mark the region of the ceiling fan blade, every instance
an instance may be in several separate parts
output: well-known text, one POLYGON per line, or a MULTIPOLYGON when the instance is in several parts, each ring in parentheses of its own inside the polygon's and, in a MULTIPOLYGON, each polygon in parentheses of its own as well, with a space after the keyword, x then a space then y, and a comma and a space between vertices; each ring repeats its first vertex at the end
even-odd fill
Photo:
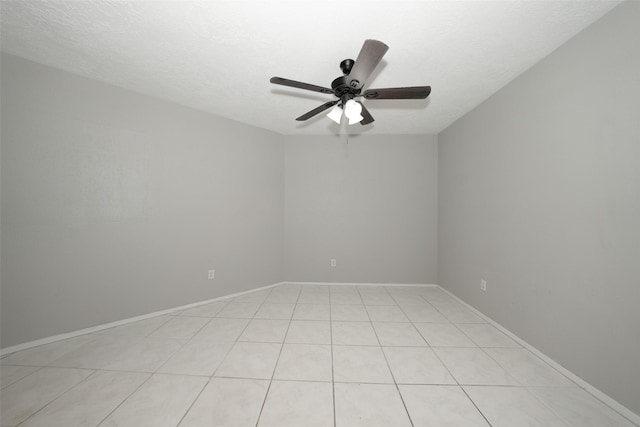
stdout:
POLYGON ((428 97, 431 91, 431 86, 420 86, 418 87, 385 88, 383 89, 371 89, 364 91, 363 96, 367 99, 424 99, 428 97))
POLYGON ((364 84, 379 63, 389 47, 382 42, 376 40, 366 39, 362 48, 350 73, 348 78, 350 87, 358 89, 363 87, 364 84))
POLYGON ((298 121, 304 121, 330 108, 335 105, 340 101, 338 100, 334 100, 336 101, 331 101, 324 104, 304 114, 297 118, 295 119, 298 121))
POLYGON ((302 89, 318 92, 329 94, 333 94, 334 93, 332 89, 327 88, 311 84, 296 81, 279 77, 272 77, 270 80, 271 83, 302 89))
POLYGON ((361 115, 363 116, 363 120, 359 121, 361 125, 366 125, 371 123, 375 120, 374 119, 370 113, 366 108, 360 101, 355 101, 358 102, 362 107, 361 115))

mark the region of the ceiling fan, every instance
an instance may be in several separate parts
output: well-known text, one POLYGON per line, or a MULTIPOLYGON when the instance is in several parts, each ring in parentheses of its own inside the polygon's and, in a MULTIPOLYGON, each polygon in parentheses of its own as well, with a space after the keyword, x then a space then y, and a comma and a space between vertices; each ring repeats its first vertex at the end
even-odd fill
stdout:
POLYGON ((344 75, 337 78, 331 83, 331 89, 315 85, 278 77, 270 78, 270 83, 334 95, 339 99, 330 101, 296 118, 297 121, 305 121, 328 109, 334 107, 327 116, 340 125, 343 113, 347 118, 350 125, 359 122, 362 126, 372 123, 374 119, 361 101, 355 99, 361 97, 368 100, 385 99, 424 99, 428 97, 431 91, 431 86, 422 86, 363 90, 365 83, 382 59, 389 47, 378 40, 366 39, 356 60, 346 59, 339 64, 344 75))

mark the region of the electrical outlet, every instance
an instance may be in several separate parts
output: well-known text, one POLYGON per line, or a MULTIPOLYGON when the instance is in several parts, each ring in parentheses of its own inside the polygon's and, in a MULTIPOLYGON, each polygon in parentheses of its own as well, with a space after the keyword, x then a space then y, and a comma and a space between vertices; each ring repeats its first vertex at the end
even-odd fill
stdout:
POLYGON ((211 269, 213 270, 208 270, 208 278, 209 280, 213 280, 215 276, 215 270, 211 269))
POLYGON ((486 288, 487 284, 486 280, 482 279, 480 285, 480 287, 482 291, 486 291, 486 288))
POLYGON ((331 267, 336 267, 337 265, 337 260, 335 259, 331 259, 331 267))

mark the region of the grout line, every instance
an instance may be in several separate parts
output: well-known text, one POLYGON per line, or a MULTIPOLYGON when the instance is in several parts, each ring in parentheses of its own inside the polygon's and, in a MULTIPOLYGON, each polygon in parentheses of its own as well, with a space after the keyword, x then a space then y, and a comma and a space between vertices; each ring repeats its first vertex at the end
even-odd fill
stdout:
MULTIPOLYGON (((148 338, 154 333, 164 326, 170 322, 173 318, 165 314, 165 315, 158 316, 158 318, 165 316, 167 317, 166 320, 156 327, 154 328, 144 336, 144 338, 148 338)), ((135 322, 134 321, 131 325, 135 324, 135 322)), ((121 325, 124 326, 126 325, 121 325)))
MULTIPOLYGON (((272 372, 264 399, 257 418, 256 421, 256 427, 258 427, 259 422, 267 400, 272 383, 273 383, 275 374, 283 349, 291 324, 292 319, 289 319, 288 325, 284 335, 282 339, 281 347, 272 372)), ((297 295, 295 304, 297 305, 297 301, 299 300, 301 293, 301 288, 300 288, 297 295)), ((293 318, 293 311, 292 316, 293 318)))
POLYGON ((78 386, 85 382, 90 378, 96 375, 97 371, 92 369, 93 372, 88 375, 79 382, 77 384, 73 385, 66 390, 58 396, 53 399, 37 410, 22 421, 18 423, 18 426, 23 424, 50 405, 78 386))
MULTIPOLYGON (((312 383, 323 384, 331 384, 330 380, 325 381, 319 380, 297 379, 277 379, 273 378, 274 382, 312 383)), ((336 381, 335 384, 360 384, 383 385, 389 386, 394 384, 389 382, 363 381, 336 381)), ((267 378, 244 377, 238 376, 218 376, 212 379, 250 380, 253 381, 271 381, 267 378)), ((433 386, 456 387, 458 386, 456 384, 446 383, 430 383, 426 384, 406 383, 401 382, 397 385, 410 386, 433 386)), ((521 386, 513 385, 492 385, 489 387, 506 388, 522 388, 521 386)), ((469 384, 462 384, 462 386, 484 387, 483 385, 469 384)), ((161 375, 167 375, 184 376, 186 375, 174 374, 158 374, 161 375)), ((205 376, 192 376, 199 378, 208 378, 205 376)))
MULTIPOLYGON (((440 362, 447 371, 451 377, 456 383, 457 387, 464 393, 490 427, 491 423, 468 395, 461 385, 460 383, 440 357, 423 335, 423 337, 429 346, 435 356, 440 362)), ((432 307, 446 319, 449 321, 449 324, 454 324, 444 314, 434 305, 430 303, 427 298, 422 295, 420 297, 423 299, 432 307)), ((404 312, 404 310, 400 305, 400 309, 404 312)), ((418 329, 415 325, 416 322, 412 322, 417 329, 418 329)), ((419 330, 417 331, 422 335, 419 330)))
MULTIPOLYGON (((490 426, 492 426, 491 422, 488 419, 469 395, 462 385, 461 386, 458 382, 458 386, 460 389, 469 400, 476 409, 487 423, 490 426)), ((435 355, 438 357, 440 356, 435 355)))
MULTIPOLYGON (((239 340, 242 335, 253 319, 255 319, 255 316, 265 302, 271 292, 270 288, 267 295, 259 305, 254 314, 254 318, 249 318, 247 323, 238 336, 234 341, 222 341, 225 343, 231 343, 220 362, 216 368, 210 376, 208 376, 209 380, 205 385, 196 398, 192 403, 189 408, 185 413, 180 421, 181 422, 195 403, 208 384, 214 379, 215 373, 222 364, 226 359, 231 350, 239 340)), ((213 321, 213 319, 224 319, 224 317, 217 317, 219 313, 231 303, 234 300, 232 298, 230 301, 225 303, 224 307, 223 307, 207 322, 193 335, 185 345, 189 342, 207 325, 213 321)), ((175 374, 178 375, 184 375, 182 374, 175 374)), ((240 319, 246 319, 245 317, 240 319)))
MULTIPOLYGON (((217 367, 209 377, 209 380, 202 389, 198 395, 192 402, 188 409, 184 413, 178 425, 182 422, 192 408, 195 403, 200 397, 203 392, 210 383, 216 378, 228 378, 226 377, 215 377, 215 374, 220 367, 224 362, 235 345, 236 343, 240 342, 239 339, 255 317, 253 318, 240 318, 240 320, 248 320, 246 324, 239 334, 237 338, 233 341, 223 341, 226 343, 231 343, 217 367)), ((265 298, 259 305, 254 314, 257 313, 266 300, 266 296, 265 298)), ((205 326, 213 321, 214 318, 219 319, 224 317, 213 317, 210 321, 205 324, 205 326)), ((216 316, 229 304, 228 302, 221 310, 216 313, 216 316)), ((203 326, 198 332, 204 328, 203 326)), ((196 334, 191 338, 195 337, 196 334)), ((271 290, 269 290, 270 295, 271 290)))
MULTIPOLYGON (((435 356, 440 362, 447 371, 451 377, 456 383, 457 387, 464 393, 479 413, 487 423, 491 427, 492 425, 486 417, 478 407, 468 395, 461 385, 457 379, 452 373, 448 367, 443 361, 427 340, 423 337, 423 338, 435 356)), ((443 314, 434 306, 422 295, 419 296, 421 297, 448 320, 448 318, 443 314)), ((415 325, 415 322, 412 322, 413 325, 420 334, 422 337, 422 335, 418 329, 415 325)), ((402 306, 398 305, 405 315, 407 315, 402 306)))
MULTIPOLYGON (((380 350, 385 360, 387 367, 392 378, 398 394, 412 427, 414 426, 414 424, 403 397, 398 384, 396 380, 385 352, 377 332, 371 319, 366 305, 365 303, 365 310, 369 319, 369 321, 373 330, 379 345, 380 350)), ((385 290, 385 291, 393 300, 393 297, 385 290)), ((361 292, 358 290, 359 294, 361 292)))
MULTIPOLYGON (((165 365, 199 333, 205 326, 211 322, 214 318, 210 318, 203 325, 173 352, 171 354, 158 368, 151 372, 129 371, 96 369, 96 372, 112 372, 145 373, 149 374, 148 378, 144 381, 131 393, 100 421, 97 425, 100 425, 119 408, 134 394, 154 376, 165 365)), ((139 342, 147 338, 173 319, 168 319, 167 321, 162 323, 162 324, 146 335, 139 336, 137 340, 139 342)), ((180 423, 187 413, 206 387, 208 383, 207 381, 187 410, 182 416, 180 423)), ((162 338, 170 339, 177 342, 181 342, 183 338, 167 337, 162 338)), ((167 373, 166 375, 178 375, 180 374, 175 374, 167 373)), ((195 375, 187 375, 191 377, 195 375)), ((206 377, 204 376, 196 376, 199 377, 206 377)))
MULTIPOLYGON (((154 374, 161 370, 164 366, 176 356, 176 354, 186 347, 201 330, 213 320, 213 318, 211 318, 207 321, 194 333, 175 351, 154 371, 154 374)), ((181 338, 176 338, 177 341, 181 338)))
MULTIPOLYGON (((479 345, 470 335, 460 328, 457 323, 451 322, 452 325, 475 344, 476 344, 476 347, 466 347, 469 348, 478 348, 499 366, 510 377, 518 384, 514 385, 492 385, 489 387, 511 387, 525 390, 529 394, 530 394, 535 398, 537 397, 533 395, 527 390, 527 386, 523 384, 515 377, 486 351, 486 348, 497 348, 518 349, 522 349, 522 347, 484 347, 479 345)), ((488 420, 464 388, 462 384, 458 383, 463 392, 485 419, 488 423, 488 420)), ((566 425, 563 419, 553 411, 552 412, 562 423, 566 425)), ((464 386, 479 386, 481 387, 486 385, 468 384, 464 384, 464 386)), ((433 306, 439 311, 440 311, 437 306, 433 306)), ((488 323, 479 323, 483 325, 488 323)), ((439 355, 435 355, 440 359, 439 355)))
POLYGON ((195 398, 191 403, 180 419, 176 426, 179 426, 183 421, 189 412, 193 407, 195 403, 201 396, 205 389, 207 388, 211 381, 211 377, 204 385, 195 398))
POLYGON ((492 360, 511 378, 516 382, 518 387, 527 387, 519 380, 510 372, 498 361, 487 352, 485 348, 494 348, 517 349, 523 349, 523 347, 485 347, 481 346, 467 333, 456 324, 452 322, 452 325, 477 346, 472 348, 477 348, 481 350, 484 354, 492 360))
POLYGON ((144 381, 129 394, 112 410, 98 423, 97 422, 96 427, 99 427, 103 423, 114 413, 130 398, 136 393, 152 378, 154 374, 150 372, 148 378, 144 381))
POLYGON ((0 397, 2 393, 1 389, 2 390, 4 390, 14 384, 34 374, 40 370, 44 368, 45 367, 40 366, 30 365, 0 365, 0 371, 2 368, 2 366, 6 366, 27 367, 36 368, 36 369, 29 373, 7 384, 3 382, 0 386, 0 397))
POLYGON ((336 398, 335 400, 335 384, 334 361, 334 355, 333 332, 333 317, 332 313, 331 292, 331 288, 329 288, 329 315, 330 337, 330 346, 331 358, 332 390, 333 416, 334 427, 336 427, 337 423, 336 398))
POLYGON ((564 424, 569 427, 571 427, 570 422, 565 420, 565 418, 550 405, 546 402, 542 400, 542 398, 533 393, 528 389, 532 387, 523 387, 527 394, 531 396, 535 400, 554 415, 564 424))
MULTIPOLYGON (((215 376, 215 374, 218 370, 223 364, 226 360, 229 355, 229 354, 236 344, 242 341, 238 341, 244 332, 248 327, 253 319, 254 318, 237 318, 235 319, 243 320, 247 320, 247 322, 238 335, 235 340, 231 341, 233 343, 229 348, 226 353, 224 357, 213 372, 210 377, 212 380, 215 376)), ((227 319, 231 319, 229 318, 224 318, 227 319)), ((260 307, 262 304, 261 302, 260 307)))
MULTIPOLYGON (((492 426, 491 422, 487 418, 470 396, 450 370, 448 366, 443 362, 441 358, 436 351, 433 351, 434 354, 449 373, 452 378, 453 378, 457 385, 473 405, 489 426, 492 426)), ((426 301, 446 319, 457 329, 465 336, 467 336, 471 341, 473 343, 477 345, 478 344, 465 334, 455 323, 450 321, 448 317, 438 309, 438 307, 433 304, 431 304, 425 296, 421 295, 422 298, 426 301)), ((480 348, 478 347, 471 347, 474 348, 480 348)))
POLYGON ((633 424, 640 426, 640 414, 635 413, 580 377, 551 358, 494 320, 438 284, 437 288, 469 310, 474 314, 512 339, 525 348, 572 381, 592 396, 609 408, 633 424))

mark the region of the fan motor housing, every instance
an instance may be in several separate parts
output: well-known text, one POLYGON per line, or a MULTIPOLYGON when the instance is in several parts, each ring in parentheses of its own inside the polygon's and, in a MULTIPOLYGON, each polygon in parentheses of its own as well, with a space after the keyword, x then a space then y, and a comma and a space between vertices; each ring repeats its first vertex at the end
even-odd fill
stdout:
POLYGON ((332 82, 331 86, 334 92, 337 97, 342 98, 347 95, 349 99, 359 95, 361 91, 360 89, 355 89, 350 86, 349 83, 348 75, 344 75, 346 76, 341 76, 337 78, 332 82))
POLYGON ((348 78, 353 66, 356 62, 352 59, 344 59, 340 64, 340 68, 344 74, 344 75, 337 78, 332 82, 331 86, 336 96, 346 102, 346 100, 351 99, 359 95, 361 91, 360 89, 356 89, 351 85, 351 81, 348 78))

